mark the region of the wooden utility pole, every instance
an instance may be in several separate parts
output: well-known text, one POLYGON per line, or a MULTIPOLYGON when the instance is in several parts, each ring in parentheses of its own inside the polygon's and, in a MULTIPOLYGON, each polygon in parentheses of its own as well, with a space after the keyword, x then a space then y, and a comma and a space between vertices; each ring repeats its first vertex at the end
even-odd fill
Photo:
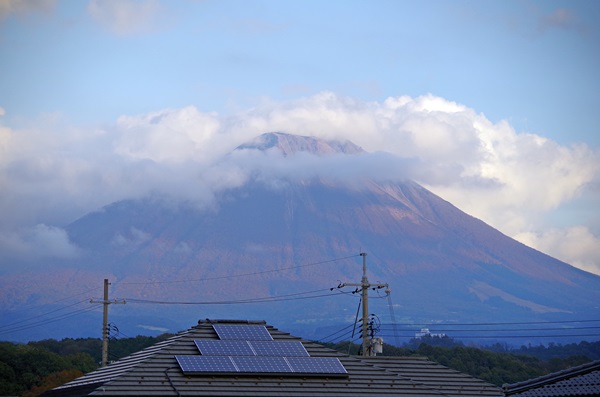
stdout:
POLYGON ((110 284, 108 279, 104 279, 104 295, 102 301, 90 300, 90 303, 103 303, 103 318, 102 341, 102 361, 101 366, 104 367, 108 364, 108 344, 109 338, 108 315, 108 306, 113 303, 120 304, 124 304, 126 303, 124 299, 115 299, 111 301, 109 299, 109 293, 108 289, 110 284))
POLYGON ((369 288, 387 288, 386 292, 389 293, 389 288, 388 284, 370 284, 367 277, 367 271, 366 258, 367 254, 363 252, 359 255, 363 257, 363 274, 360 284, 344 283, 339 287, 352 286, 361 287, 362 313, 362 331, 361 335, 362 339, 362 356, 370 356, 375 355, 373 350, 372 341, 369 332, 369 319, 368 296, 368 292, 369 288))

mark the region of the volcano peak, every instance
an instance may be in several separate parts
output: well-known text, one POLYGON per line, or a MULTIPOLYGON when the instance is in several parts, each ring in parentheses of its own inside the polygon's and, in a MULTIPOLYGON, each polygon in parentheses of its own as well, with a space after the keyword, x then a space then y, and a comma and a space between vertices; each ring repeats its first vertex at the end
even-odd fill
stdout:
POLYGON ((280 132, 269 132, 261 135, 249 142, 239 146, 236 150, 251 149, 265 151, 274 148, 279 149, 285 157, 300 152, 305 152, 318 155, 339 154, 358 154, 366 152, 362 148, 347 140, 343 141, 331 140, 327 140, 310 136, 306 136, 291 134, 280 132))

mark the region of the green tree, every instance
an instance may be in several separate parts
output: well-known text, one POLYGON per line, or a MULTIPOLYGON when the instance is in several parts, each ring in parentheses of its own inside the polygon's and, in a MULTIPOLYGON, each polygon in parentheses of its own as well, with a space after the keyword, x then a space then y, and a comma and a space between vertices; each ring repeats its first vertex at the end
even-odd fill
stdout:
POLYGON ((52 389, 70 381, 83 375, 83 372, 76 370, 65 370, 53 373, 48 375, 44 378, 39 386, 34 386, 29 390, 21 395, 21 397, 36 397, 48 390, 52 389))

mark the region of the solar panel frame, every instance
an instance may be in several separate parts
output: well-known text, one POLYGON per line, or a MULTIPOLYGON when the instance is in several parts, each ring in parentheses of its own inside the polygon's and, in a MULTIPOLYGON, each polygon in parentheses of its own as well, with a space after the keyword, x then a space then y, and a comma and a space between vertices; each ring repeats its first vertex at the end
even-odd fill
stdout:
POLYGON ((273 339, 267 329, 264 325, 235 325, 213 324, 213 328, 221 340, 246 340, 251 341, 258 340, 271 341, 273 339))
POLYGON ((308 353, 300 341, 251 341, 249 343, 257 356, 294 357, 309 357, 308 353))
POLYGON ((193 340, 202 355, 207 356, 255 356, 256 354, 252 347, 250 345, 248 341, 240 340, 193 340))

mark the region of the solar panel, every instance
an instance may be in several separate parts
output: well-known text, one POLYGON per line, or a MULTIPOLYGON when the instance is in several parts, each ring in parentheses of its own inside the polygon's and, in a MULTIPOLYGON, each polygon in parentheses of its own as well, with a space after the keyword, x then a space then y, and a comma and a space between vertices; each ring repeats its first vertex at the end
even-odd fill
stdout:
POLYGON ((272 338, 265 326, 255 325, 231 325, 213 324, 213 327, 221 340, 272 340, 272 338))
POLYGON ((241 340, 194 340, 195 343, 202 355, 207 356, 254 356, 255 353, 247 341, 241 340))
POLYGON ((267 356, 290 357, 294 356, 303 357, 309 357, 308 353, 300 341, 253 341, 249 342, 257 356, 267 356))
POLYGON ((321 357, 278 357, 256 356, 199 356, 175 356, 180 367, 185 375, 194 374, 229 375, 232 374, 264 374, 277 375, 281 374, 294 375, 307 375, 320 376, 324 375, 333 376, 346 376, 347 372, 341 363, 337 358, 321 357))
POLYGON ((232 358, 239 370, 239 372, 260 373, 289 373, 293 372, 289 365, 287 363, 284 357, 257 357, 237 356, 232 358))
POLYGON ((263 356, 286 357, 309 357, 308 353, 300 341, 255 341, 233 340, 193 340, 202 355, 219 356, 263 356))
POLYGON ((229 356, 175 356, 175 357, 184 373, 207 373, 205 372, 214 373, 233 373, 238 372, 238 370, 229 356))
POLYGON ((338 358, 324 357, 286 357, 286 359, 295 373, 318 374, 347 374, 347 372, 341 363, 338 358))

